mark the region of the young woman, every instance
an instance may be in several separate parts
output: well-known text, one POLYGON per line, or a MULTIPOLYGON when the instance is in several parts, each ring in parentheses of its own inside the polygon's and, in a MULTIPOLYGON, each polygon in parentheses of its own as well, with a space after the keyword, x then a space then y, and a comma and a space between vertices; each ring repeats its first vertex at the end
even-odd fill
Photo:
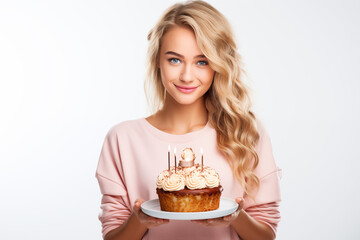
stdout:
POLYGON ((182 4, 175 4, 167 10, 149 34, 147 94, 153 101, 155 108, 154 114, 148 117, 123 122, 115 126, 108 132, 100 157, 96 175, 103 195, 101 204, 102 212, 99 217, 102 223, 104 239, 252 239, 274 239, 280 216, 278 208, 280 199, 278 169, 274 161, 269 136, 250 110, 251 105, 247 89, 242 81, 243 72, 231 29, 224 16, 209 4, 201 1, 192 1, 182 4), (156 176, 167 167, 167 150, 169 144, 179 150, 190 146, 199 157, 199 149, 204 148, 204 164, 212 167, 219 173, 223 189, 222 196, 235 199, 239 205, 237 211, 230 215, 221 218, 192 221, 179 221, 159 219, 144 214, 140 207, 144 201, 157 198, 156 191, 156 176))

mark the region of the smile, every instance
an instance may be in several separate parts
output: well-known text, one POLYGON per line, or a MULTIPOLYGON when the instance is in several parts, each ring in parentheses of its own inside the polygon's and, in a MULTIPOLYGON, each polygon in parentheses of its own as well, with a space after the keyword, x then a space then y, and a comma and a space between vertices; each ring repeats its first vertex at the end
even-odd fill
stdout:
POLYGON ((196 87, 189 87, 179 86, 175 85, 178 90, 184 93, 190 93, 196 90, 198 88, 196 87))

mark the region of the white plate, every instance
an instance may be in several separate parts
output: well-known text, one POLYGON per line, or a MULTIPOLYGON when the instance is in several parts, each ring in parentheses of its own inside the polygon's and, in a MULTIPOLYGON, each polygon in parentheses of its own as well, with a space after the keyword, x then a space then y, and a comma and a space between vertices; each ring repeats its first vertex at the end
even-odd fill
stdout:
POLYGON ((226 198, 220 198, 220 205, 217 210, 201 212, 173 212, 161 211, 160 206, 159 200, 155 199, 144 202, 141 206, 142 211, 146 214, 153 217, 165 219, 182 220, 194 220, 207 219, 216 218, 228 215, 234 212, 239 207, 235 200, 226 198))

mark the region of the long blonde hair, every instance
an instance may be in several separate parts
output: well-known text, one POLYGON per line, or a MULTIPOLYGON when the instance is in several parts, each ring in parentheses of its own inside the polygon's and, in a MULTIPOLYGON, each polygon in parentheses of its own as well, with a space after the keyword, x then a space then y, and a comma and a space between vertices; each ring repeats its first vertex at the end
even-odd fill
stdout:
POLYGON ((215 72, 213 82, 209 90, 204 96, 210 124, 215 128, 217 135, 217 146, 220 152, 225 156, 233 170, 234 174, 244 189, 245 193, 254 198, 259 185, 259 180, 254 171, 258 164, 259 159, 255 149, 259 136, 256 126, 256 120, 254 114, 250 111, 251 103, 247 88, 241 79, 244 73, 231 28, 225 17, 216 9, 206 2, 196 0, 183 3, 178 3, 168 8, 155 26, 148 34, 149 45, 148 50, 148 72, 144 87, 148 103, 152 104, 152 113, 160 110, 164 104, 165 90, 161 80, 160 71, 157 64, 162 36, 173 26, 186 26, 191 28, 194 32, 200 49, 209 61, 210 66, 215 72))

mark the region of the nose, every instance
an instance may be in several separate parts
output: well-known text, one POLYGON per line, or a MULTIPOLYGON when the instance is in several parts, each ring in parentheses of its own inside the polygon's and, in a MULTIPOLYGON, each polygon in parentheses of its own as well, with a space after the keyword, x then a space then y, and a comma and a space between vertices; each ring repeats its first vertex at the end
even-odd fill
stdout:
POLYGON ((193 80, 192 68, 191 64, 184 64, 180 75, 180 81, 185 82, 192 82, 193 80))

